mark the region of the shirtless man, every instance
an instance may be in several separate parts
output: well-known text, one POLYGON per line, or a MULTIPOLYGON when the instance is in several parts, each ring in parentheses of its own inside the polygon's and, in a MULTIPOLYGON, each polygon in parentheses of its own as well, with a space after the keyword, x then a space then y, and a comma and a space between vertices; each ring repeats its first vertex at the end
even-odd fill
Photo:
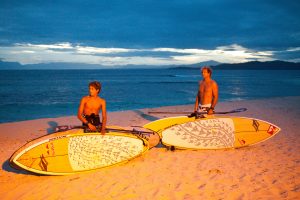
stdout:
POLYGON ((194 112, 200 112, 207 111, 207 114, 210 115, 214 113, 214 109, 217 103, 218 99, 218 87, 217 83, 213 80, 211 78, 212 73, 212 69, 207 66, 205 66, 201 68, 201 69, 203 80, 199 81, 199 87, 198 92, 197 94, 194 108, 194 112))
POLYGON ((99 82, 95 81, 90 83, 89 84, 89 96, 84 96, 81 100, 78 110, 78 112, 77 116, 79 120, 83 122, 83 125, 88 127, 91 131, 95 131, 97 130, 97 126, 101 126, 101 134, 105 134, 106 123, 107 119, 106 106, 106 101, 98 96, 101 90, 101 85, 99 82), (100 121, 99 112, 102 111, 102 124, 100 121))

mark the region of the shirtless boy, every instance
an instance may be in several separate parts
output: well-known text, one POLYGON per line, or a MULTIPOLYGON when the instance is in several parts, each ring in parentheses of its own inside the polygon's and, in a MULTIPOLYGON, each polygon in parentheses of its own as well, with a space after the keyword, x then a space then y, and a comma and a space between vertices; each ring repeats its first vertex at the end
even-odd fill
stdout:
POLYGON ((84 96, 81 100, 78 110, 78 112, 77 116, 79 120, 83 122, 83 125, 88 127, 91 131, 96 131, 98 126, 101 126, 101 134, 105 134, 106 123, 107 119, 106 106, 106 101, 98 96, 101 90, 101 85, 99 82, 95 81, 90 83, 89 84, 89 96, 84 96), (100 118, 99 116, 100 110, 102 113, 102 123, 100 122, 100 118))
POLYGON ((214 113, 214 109, 217 103, 218 99, 218 87, 217 83, 213 80, 211 78, 212 73, 212 69, 207 66, 205 66, 201 68, 201 69, 203 80, 199 81, 199 87, 198 92, 197 94, 194 108, 194 112, 200 112, 207 111, 207 114, 210 115, 214 113))

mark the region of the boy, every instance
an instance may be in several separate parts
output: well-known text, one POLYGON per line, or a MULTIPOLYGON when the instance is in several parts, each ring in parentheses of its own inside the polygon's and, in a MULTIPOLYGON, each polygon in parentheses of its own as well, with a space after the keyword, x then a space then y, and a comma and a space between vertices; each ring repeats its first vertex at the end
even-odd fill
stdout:
POLYGON ((101 90, 101 85, 99 82, 95 81, 90 83, 89 84, 89 96, 85 96, 81 99, 79 107, 77 116, 79 120, 83 122, 83 125, 90 129, 92 131, 97 131, 97 126, 101 126, 101 134, 105 134, 106 123, 107 119, 106 106, 106 101, 98 96, 101 90), (102 123, 100 122, 100 118, 99 116, 100 110, 102 113, 102 123))

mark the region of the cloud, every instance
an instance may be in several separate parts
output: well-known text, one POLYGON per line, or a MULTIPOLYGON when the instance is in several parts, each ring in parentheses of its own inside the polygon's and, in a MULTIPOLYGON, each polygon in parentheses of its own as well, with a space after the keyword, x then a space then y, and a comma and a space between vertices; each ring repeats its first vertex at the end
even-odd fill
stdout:
POLYGON ((158 48, 153 50, 160 51, 167 51, 181 53, 186 55, 173 56, 173 60, 181 61, 187 64, 191 64, 196 63, 212 60, 222 63, 237 63, 250 61, 254 60, 263 61, 267 61, 274 60, 273 56, 273 52, 269 51, 257 51, 246 48, 236 44, 231 44, 233 45, 223 46, 218 47, 212 50, 198 49, 185 49, 163 48, 158 48))
POLYGON ((300 47, 296 47, 298 48, 290 48, 286 50, 292 52, 299 51, 300 51, 300 47))
POLYGON ((226 46, 220 46, 214 49, 191 49, 169 48, 152 48, 148 49, 128 48, 108 48, 85 46, 78 44, 72 44, 68 42, 63 43, 47 44, 42 44, 18 43, 12 46, 0 47, 0 57, 2 61, 13 62, 18 62, 24 65, 28 64, 51 63, 59 62, 64 63, 95 64, 109 67, 112 66, 141 65, 155 65, 159 66, 168 65, 185 65, 198 63, 213 60, 222 63, 238 63, 256 60, 257 61, 266 61, 277 60, 276 56, 280 56, 284 61, 284 57, 294 61, 300 57, 290 56, 290 54, 294 54, 300 50, 300 48, 298 47, 289 48, 286 50, 278 52, 274 51, 260 51, 247 48, 237 44, 234 44, 226 46))
POLYGON ((30 43, 23 45, 25 44, 16 44, 16 46, 22 46, 20 47, 25 46, 34 48, 45 49, 71 49, 73 48, 71 44, 67 42, 66 43, 50 44, 51 45, 43 44, 30 44, 30 43))

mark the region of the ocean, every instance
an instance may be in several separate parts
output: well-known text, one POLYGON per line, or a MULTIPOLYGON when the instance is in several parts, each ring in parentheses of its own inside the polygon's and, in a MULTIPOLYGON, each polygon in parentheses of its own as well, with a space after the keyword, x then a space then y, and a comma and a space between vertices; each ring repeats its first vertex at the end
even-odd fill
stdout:
MULTIPOLYGON (((199 69, 183 69, 112 69, 90 70, 0 70, 0 123, 20 121, 41 118, 76 115, 80 100, 83 96, 88 95, 88 83, 92 81, 96 80, 102 83, 102 90, 100 96, 107 101, 107 111, 118 111, 157 107, 163 106, 193 104, 195 100, 199 81, 202 77, 199 69)), ((255 99, 290 96, 300 96, 300 70, 217 70, 213 71, 212 79, 216 80, 219 86, 219 101, 233 101, 255 99)))

